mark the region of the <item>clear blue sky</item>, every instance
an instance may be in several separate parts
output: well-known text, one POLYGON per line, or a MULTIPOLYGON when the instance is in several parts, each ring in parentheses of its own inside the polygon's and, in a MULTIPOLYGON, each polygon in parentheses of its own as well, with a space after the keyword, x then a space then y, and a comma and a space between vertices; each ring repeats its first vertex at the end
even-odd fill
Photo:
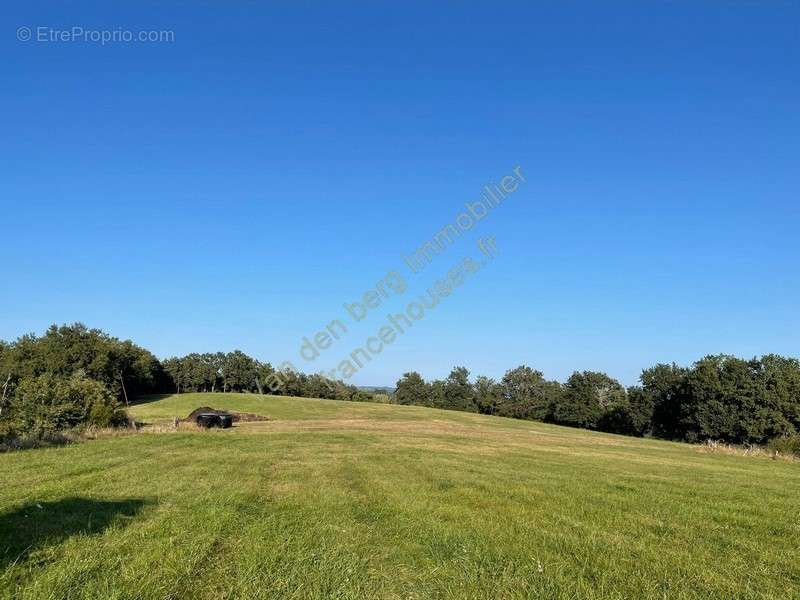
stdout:
POLYGON ((601 369, 630 385, 642 368, 661 360, 688 363, 708 353, 800 355, 799 199, 800 183, 800 4, 742 1, 463 3, 45 2, 3 5, 0 165, 1 266, 0 339, 43 330, 52 322, 82 321, 143 345, 160 356, 239 348, 265 361, 291 360, 306 370, 329 369, 377 330, 388 312, 397 312, 462 257, 476 255, 475 239, 494 234, 501 254, 352 379, 357 384, 393 384, 401 373, 414 368, 427 377, 443 376, 456 364, 493 376, 524 362, 562 381, 572 370, 601 369), (464 203, 519 164, 528 182, 420 275, 407 274, 409 289, 374 312, 311 365, 297 357, 300 340, 317 332, 392 269, 403 269, 402 257, 455 217, 464 203), (18 27, 95 30, 173 30, 174 43, 37 42, 17 40, 18 27))

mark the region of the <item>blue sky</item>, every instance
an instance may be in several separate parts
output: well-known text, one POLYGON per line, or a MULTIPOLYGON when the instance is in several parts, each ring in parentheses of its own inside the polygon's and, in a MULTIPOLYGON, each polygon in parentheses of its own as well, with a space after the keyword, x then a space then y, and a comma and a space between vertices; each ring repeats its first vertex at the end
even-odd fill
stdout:
POLYGON ((561 381, 574 370, 596 369, 633 384, 642 368, 660 361, 690 362, 708 353, 798 355, 800 143, 799 6, 796 2, 294 3, 208 2, 35 2, 3 6, 0 177, 2 293, 0 297, 0 338, 11 339, 57 322, 81 321, 143 345, 160 356, 237 348, 275 364, 288 359, 304 370, 330 369, 464 256, 474 256, 478 238, 495 235, 500 255, 352 378, 357 384, 393 384, 406 369, 443 377, 456 363, 495 377, 524 362, 561 381), (377 309, 311 364, 298 357, 299 342, 345 314, 342 306, 364 293, 480 194, 480 189, 520 165, 527 182, 419 275, 406 274, 409 289, 377 309), (173 43, 19 42, 18 27, 70 30, 172 30, 173 43))

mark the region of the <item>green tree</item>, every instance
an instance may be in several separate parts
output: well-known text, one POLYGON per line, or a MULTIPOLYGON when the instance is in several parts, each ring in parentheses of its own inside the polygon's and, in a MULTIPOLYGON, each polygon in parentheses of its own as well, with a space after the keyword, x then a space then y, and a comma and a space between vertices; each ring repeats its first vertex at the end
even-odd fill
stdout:
MULTIPOLYGON (((336 387, 325 377, 319 374, 314 374, 307 376, 304 380, 304 384, 302 392, 302 396, 307 397, 311 397, 327 399, 336 399, 336 387)), ((347 391, 347 399, 350 400, 354 392, 348 388, 347 391)))
POLYGON ((800 431, 800 360, 793 358, 787 358, 771 354, 762 357, 760 375, 763 381, 765 403, 772 408, 781 417, 777 417, 772 425, 773 431, 768 434, 772 437, 789 436, 796 432, 800 431))
POLYGON ((497 413, 498 407, 503 402, 503 387, 494 380, 485 376, 478 376, 474 384, 475 398, 478 411, 483 414, 493 415, 497 413))
POLYGON ((268 388, 272 381, 275 371, 271 364, 267 362, 268 363, 257 362, 256 369, 255 383, 259 394, 272 393, 268 388))
POLYGON ((443 380, 438 379, 430 382, 426 385, 426 395, 419 405, 441 409, 448 409, 447 388, 447 383, 443 380))
POLYGON ((222 372, 224 391, 236 391, 241 392, 248 391, 252 391, 256 390, 255 381, 257 374, 257 367, 255 361, 240 350, 236 350, 226 354, 222 372))
POLYGON ((66 378, 75 373, 83 373, 87 377, 101 382, 120 399, 129 396, 155 391, 163 382, 161 364, 152 354, 129 341, 121 341, 95 329, 90 329, 79 322, 71 325, 51 326, 41 338, 31 335, 23 336, 8 347, 3 360, 10 375, 12 389, 20 381, 34 378, 46 373, 66 378))
POLYGON ((454 367, 445 381, 444 392, 445 399, 443 408, 471 412, 477 412, 477 407, 474 388, 469 381, 469 371, 464 367, 454 367))
POLYGON ((682 407, 687 402, 688 396, 687 383, 688 369, 680 367, 674 364, 658 364, 643 371, 640 377, 642 392, 646 398, 641 401, 652 405, 652 431, 655 436, 671 439, 682 438, 686 432, 682 424, 682 407))
POLYGON ((604 430, 622 434, 632 435, 641 437, 652 433, 654 404, 652 397, 639 386, 633 386, 627 389, 627 402, 623 405, 613 408, 605 415, 601 426, 604 430))
POLYGON ((177 393, 181 393, 182 391, 186 391, 183 373, 183 363, 182 359, 175 357, 171 357, 163 361, 163 366, 164 370, 168 375, 174 387, 174 391, 177 393))
POLYGON ((626 403, 626 395, 624 387, 614 379, 603 373, 586 371, 573 373, 564 386, 564 392, 555 406, 554 417, 556 422, 567 425, 592 429, 596 429, 606 413, 616 411, 626 403))
POLYGON ((10 397, 11 374, 10 365, 7 363, 10 355, 10 345, 0 339, 0 420, 2 419, 2 415, 5 408, 10 397))
POLYGON ((791 401, 786 404, 777 378, 783 368, 789 366, 773 357, 762 360, 753 359, 748 361, 724 355, 706 357, 694 364, 687 377, 687 398, 681 408, 681 422, 684 432, 684 438, 689 441, 713 439, 737 443, 763 443, 774 437, 791 433, 795 430, 791 422, 791 401))
POLYGON ((421 375, 415 371, 411 371, 403 374, 401 378, 397 381, 394 397, 395 404, 408 405, 423 405, 427 402, 429 391, 428 387, 421 375))
POLYGON ((544 421, 551 419, 554 407, 558 400, 561 393, 561 387, 558 383, 546 381, 541 372, 522 365, 506 372, 501 382, 502 392, 502 399, 495 414, 516 418, 544 421))
POLYGON ((360 402, 371 402, 375 401, 375 395, 372 393, 366 390, 355 388, 357 389, 352 390, 350 398, 351 401, 360 402))

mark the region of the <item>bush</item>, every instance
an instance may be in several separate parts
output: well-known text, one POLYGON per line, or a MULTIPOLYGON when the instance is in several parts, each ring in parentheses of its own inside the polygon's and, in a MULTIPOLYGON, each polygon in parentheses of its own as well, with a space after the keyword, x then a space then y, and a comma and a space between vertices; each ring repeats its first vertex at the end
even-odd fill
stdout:
POLYGON ((120 406, 106 403, 96 403, 92 405, 89 414, 87 424, 96 427, 107 427, 120 426, 126 424, 127 418, 124 412, 120 406))
POLYGON ((768 446, 770 449, 784 455, 794 455, 800 457, 800 434, 789 434, 771 440, 768 446))
POLYGON ((126 420, 125 412, 112 393, 101 383, 79 374, 66 378, 45 374, 35 378, 21 381, 11 402, 10 420, 12 428, 20 435, 36 437, 44 437, 85 425, 104 427, 124 424, 126 420))

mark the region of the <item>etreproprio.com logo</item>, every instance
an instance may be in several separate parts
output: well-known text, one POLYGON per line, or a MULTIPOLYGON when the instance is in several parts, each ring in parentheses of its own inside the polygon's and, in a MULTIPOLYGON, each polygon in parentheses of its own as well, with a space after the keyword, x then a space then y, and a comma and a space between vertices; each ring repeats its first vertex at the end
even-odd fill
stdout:
POLYGON ((114 43, 135 43, 140 42, 144 43, 175 42, 174 30, 142 30, 134 31, 122 28, 108 29, 90 29, 79 26, 74 26, 66 29, 62 29, 46 26, 32 27, 22 26, 17 28, 16 35, 18 41, 25 42, 33 41, 40 43, 67 43, 72 42, 97 43, 102 45, 114 43))

